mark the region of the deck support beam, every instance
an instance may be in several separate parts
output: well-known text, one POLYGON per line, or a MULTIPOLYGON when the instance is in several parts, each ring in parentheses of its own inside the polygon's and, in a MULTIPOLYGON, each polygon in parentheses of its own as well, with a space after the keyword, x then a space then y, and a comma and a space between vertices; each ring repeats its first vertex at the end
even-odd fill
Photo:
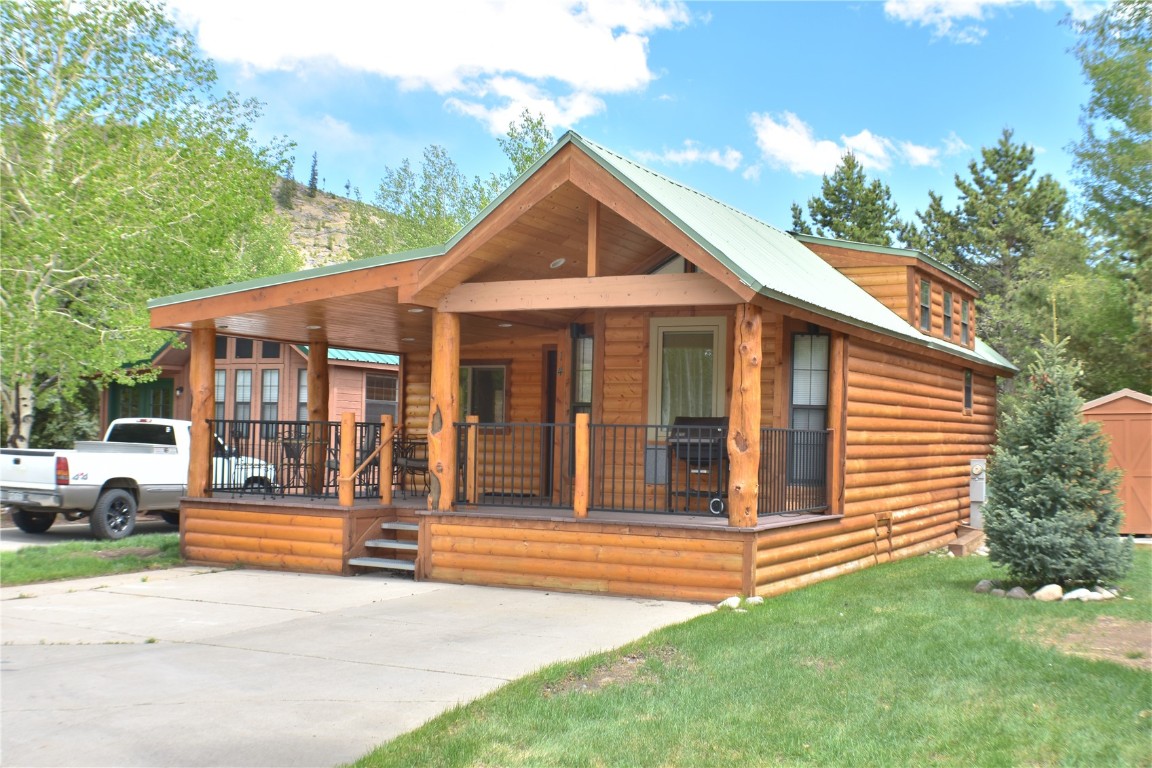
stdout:
POLYGON ((429 421, 427 434, 430 490, 427 506, 431 511, 452 512, 456 493, 456 439, 454 423, 458 409, 457 401, 460 351, 460 326, 459 315, 449 312, 435 311, 433 318, 433 334, 429 421))
POLYGON ((214 323, 197 324, 192 330, 190 341, 189 386, 191 393, 191 447, 187 483, 187 495, 193 497, 211 497, 213 438, 209 421, 215 417, 215 347, 216 333, 214 323))
POLYGON ((728 512, 729 524, 734 527, 754 527, 757 523, 759 487, 761 412, 762 316, 760 307, 750 304, 737 305, 734 329, 734 346, 732 388, 727 444, 730 470, 728 488, 728 512))
POLYGON ((308 351, 307 384, 307 405, 309 422, 321 422, 316 427, 317 433, 308 435, 306 460, 308 468, 308 483, 310 492, 319 496, 323 491, 329 438, 327 424, 329 413, 329 395, 328 342, 323 340, 314 340, 309 343, 308 351))

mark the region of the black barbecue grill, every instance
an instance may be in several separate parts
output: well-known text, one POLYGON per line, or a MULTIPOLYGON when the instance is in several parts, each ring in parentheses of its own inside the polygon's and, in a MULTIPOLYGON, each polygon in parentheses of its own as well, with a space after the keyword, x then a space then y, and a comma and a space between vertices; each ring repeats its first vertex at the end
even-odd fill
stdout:
POLYGON ((708 498, 708 510, 716 516, 725 512, 727 458, 726 451, 727 417, 677 417, 669 429, 667 441, 670 459, 668 472, 667 503, 669 510, 674 509, 674 499, 683 499, 684 512, 688 512, 689 498, 708 498))

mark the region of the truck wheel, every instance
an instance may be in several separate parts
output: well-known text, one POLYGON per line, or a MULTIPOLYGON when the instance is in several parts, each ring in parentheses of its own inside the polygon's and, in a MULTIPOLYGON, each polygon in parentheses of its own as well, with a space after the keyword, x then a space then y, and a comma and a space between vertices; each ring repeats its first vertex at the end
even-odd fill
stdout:
POLYGON ((53 512, 33 511, 21 509, 13 509, 11 513, 13 521, 22 532, 37 534, 47 532, 54 522, 57 515, 53 512))
POLYGON ((179 525, 179 512, 161 512, 160 515, 165 522, 171 525, 179 525))
POLYGON ((101 495, 92 512, 90 524, 94 535, 97 539, 118 540, 126 537, 134 531, 137 508, 135 499, 130 492, 120 489, 111 489, 101 495))

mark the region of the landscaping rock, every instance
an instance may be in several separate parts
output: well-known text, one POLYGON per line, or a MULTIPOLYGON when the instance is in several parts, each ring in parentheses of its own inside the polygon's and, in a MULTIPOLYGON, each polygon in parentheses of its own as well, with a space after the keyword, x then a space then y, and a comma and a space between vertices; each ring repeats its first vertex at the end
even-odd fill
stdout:
POLYGON ((975 592, 984 594, 989 593, 994 589, 994 583, 990 580, 986 579, 980 581, 975 587, 973 591, 975 592))
POLYGON ((1032 598, 1039 601, 1046 602, 1059 601, 1063 596, 1063 590, 1061 586, 1057 584, 1050 584, 1041 588, 1032 594, 1032 598))
POLYGON ((745 602, 745 605, 750 606, 756 606, 760 605, 764 603, 764 598, 759 596, 749 597, 745 602))
POLYGON ((733 596, 721 601, 717 606, 717 608, 722 608, 735 609, 739 607, 741 602, 741 598, 737 596, 733 596))
POLYGON ((1085 596, 1093 593, 1089 590, 1085 588, 1079 588, 1064 594, 1062 601, 1082 600, 1081 601, 1085 600, 1085 596))
POLYGON ((1005 590, 997 588, 993 588, 989 593, 991 595, 997 597, 1005 597, 1006 595, 1005 590))
POLYGON ((1027 600, 1031 598, 1027 591, 1022 587, 1017 586, 1008 591, 1006 595, 1007 598, 1014 599, 1027 600))
POLYGON ((1115 591, 1099 586, 1094 590, 1100 595, 1103 600, 1115 599, 1118 595, 1115 591))

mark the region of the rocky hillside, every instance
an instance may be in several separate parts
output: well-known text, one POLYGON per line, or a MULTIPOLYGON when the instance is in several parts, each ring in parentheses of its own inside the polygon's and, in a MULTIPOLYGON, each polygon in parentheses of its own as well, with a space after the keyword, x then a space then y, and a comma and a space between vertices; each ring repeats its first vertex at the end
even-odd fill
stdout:
POLYGON ((303 256, 303 268, 310 268, 348 260, 347 238, 352 211, 361 203, 319 190, 314 197, 310 197, 306 185, 282 179, 273 193, 278 213, 291 222, 291 239, 303 256))

